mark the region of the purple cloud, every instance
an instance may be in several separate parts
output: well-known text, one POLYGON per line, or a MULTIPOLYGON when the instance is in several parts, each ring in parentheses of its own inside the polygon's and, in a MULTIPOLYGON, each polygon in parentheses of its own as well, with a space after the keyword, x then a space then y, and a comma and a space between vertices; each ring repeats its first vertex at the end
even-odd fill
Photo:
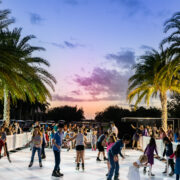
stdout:
POLYGON ((123 50, 117 53, 112 53, 108 54, 105 56, 107 60, 112 60, 116 62, 120 67, 125 68, 129 68, 133 65, 135 64, 135 52, 131 50, 126 49, 128 50, 123 50))
POLYGON ((57 94, 53 96, 52 100, 54 101, 58 101, 71 102, 90 102, 105 101, 120 101, 121 97, 122 96, 116 95, 118 96, 107 96, 100 98, 95 98, 95 97, 88 99, 76 98, 69 96, 61 96, 57 94))
POLYGON ((129 76, 128 74, 124 75, 123 75, 119 72, 115 70, 111 70, 102 68, 96 67, 93 71, 91 75, 88 77, 84 77, 77 75, 76 76, 74 80, 77 84, 85 89, 89 94, 93 96, 104 95, 111 95, 116 96, 126 92, 128 84, 128 80, 129 76))
POLYGON ((81 95, 82 94, 80 90, 75 90, 70 92, 74 95, 81 95))

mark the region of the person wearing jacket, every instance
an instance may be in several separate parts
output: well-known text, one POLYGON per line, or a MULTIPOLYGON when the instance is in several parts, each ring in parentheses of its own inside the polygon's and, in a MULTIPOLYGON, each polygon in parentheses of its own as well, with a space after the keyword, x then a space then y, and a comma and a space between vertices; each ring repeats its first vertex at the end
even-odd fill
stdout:
POLYGON ((169 157, 173 154, 173 146, 171 142, 168 137, 164 137, 163 140, 164 145, 165 143, 165 148, 164 150, 163 157, 166 156, 167 160, 167 164, 169 165, 166 165, 165 171, 162 173, 166 174, 167 172, 168 166, 172 167, 171 168, 171 174, 170 172, 169 176, 173 176, 174 174, 174 162, 172 158, 169 157))
POLYGON ((109 171, 107 180, 112 180, 113 175, 114 173, 114 180, 118 180, 119 174, 119 169, 118 154, 120 154, 120 155, 124 160, 124 157, 121 152, 123 147, 125 146, 123 145, 129 144, 130 140, 129 136, 127 135, 126 135, 123 137, 124 138, 117 141, 116 142, 109 150, 108 154, 108 158, 110 163, 110 171, 109 171))

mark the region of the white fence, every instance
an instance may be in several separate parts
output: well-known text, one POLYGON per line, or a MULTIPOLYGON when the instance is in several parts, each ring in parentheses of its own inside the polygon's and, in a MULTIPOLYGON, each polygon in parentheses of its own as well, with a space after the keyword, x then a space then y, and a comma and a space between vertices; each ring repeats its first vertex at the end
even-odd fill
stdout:
MULTIPOLYGON (((165 148, 163 141, 160 139, 156 139, 156 142, 158 154, 160 157, 163 157, 164 148, 165 148)), ((144 151, 146 147, 149 143, 150 139, 150 137, 148 137, 144 136, 140 138, 142 138, 140 141, 140 146, 142 147, 143 151, 144 151)), ((172 145, 173 143, 173 151, 175 151, 177 146, 179 143, 174 143, 173 141, 172 145)))
POLYGON ((31 139, 32 136, 30 132, 28 133, 19 134, 11 135, 7 136, 7 146, 9 151, 14 150, 18 148, 24 147, 31 139))

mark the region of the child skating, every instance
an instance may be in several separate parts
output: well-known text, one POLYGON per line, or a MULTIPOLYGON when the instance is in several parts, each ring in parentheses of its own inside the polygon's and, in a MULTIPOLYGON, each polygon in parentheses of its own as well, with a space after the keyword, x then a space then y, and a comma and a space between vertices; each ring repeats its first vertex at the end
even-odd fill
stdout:
POLYGON ((108 136, 108 133, 106 132, 100 136, 97 141, 97 145, 98 151, 97 159, 95 160, 100 161, 101 161, 100 156, 102 154, 104 158, 104 161, 108 160, 107 159, 105 155, 105 152, 104 147, 106 144, 106 140, 108 136))
POLYGON ((171 142, 168 137, 164 137, 163 140, 164 145, 165 143, 165 150, 164 148, 163 158, 166 154, 167 164, 165 170, 163 173, 163 174, 167 174, 168 172, 168 168, 170 165, 171 169, 171 174, 170 172, 169 176, 173 176, 174 174, 174 162, 172 158, 169 157, 173 154, 173 146, 171 142))
POLYGON ((96 131, 94 130, 93 129, 91 136, 91 145, 92 151, 96 151, 96 147, 97 139, 96 131))
POLYGON ((128 176, 128 180, 140 180, 140 176, 139 169, 141 167, 147 166, 146 165, 148 162, 148 157, 145 155, 141 155, 140 158, 129 167, 128 176))
MULTIPOLYGON (((107 154, 108 156, 109 149, 113 146, 116 141, 116 137, 114 136, 110 136, 107 143, 106 142, 107 148, 107 154)), ((108 176, 110 169, 110 163, 108 158, 107 163, 108 173, 105 175, 108 176)))
MULTIPOLYGON (((152 174, 152 166, 154 163, 154 150, 158 156, 158 154, 155 140, 153 137, 150 139, 150 141, 146 148, 144 152, 145 156, 146 154, 148 158, 148 162, 150 166, 148 167, 150 167, 149 170, 149 176, 154 176, 156 175, 152 174)), ((144 173, 146 173, 146 167, 144 167, 144 173)))

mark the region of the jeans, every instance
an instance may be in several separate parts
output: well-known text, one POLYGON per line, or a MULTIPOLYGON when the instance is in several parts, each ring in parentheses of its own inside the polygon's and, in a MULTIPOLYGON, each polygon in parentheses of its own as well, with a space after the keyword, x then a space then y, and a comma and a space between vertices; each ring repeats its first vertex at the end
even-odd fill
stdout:
POLYGON ((36 151, 38 151, 38 154, 39 162, 41 162, 41 148, 33 147, 32 152, 31 161, 33 164, 34 158, 36 151))
POLYGON ((176 180, 179 180, 179 174, 176 174, 176 180))
POLYGON ((119 162, 118 161, 116 162, 114 161, 114 157, 110 151, 108 153, 108 157, 110 164, 110 170, 108 176, 108 180, 111 180, 113 176, 115 170, 115 176, 117 176, 118 178, 119 174, 119 162))
POLYGON ((55 163, 54 170, 55 171, 61 170, 60 169, 60 151, 56 151, 54 150, 55 163))

